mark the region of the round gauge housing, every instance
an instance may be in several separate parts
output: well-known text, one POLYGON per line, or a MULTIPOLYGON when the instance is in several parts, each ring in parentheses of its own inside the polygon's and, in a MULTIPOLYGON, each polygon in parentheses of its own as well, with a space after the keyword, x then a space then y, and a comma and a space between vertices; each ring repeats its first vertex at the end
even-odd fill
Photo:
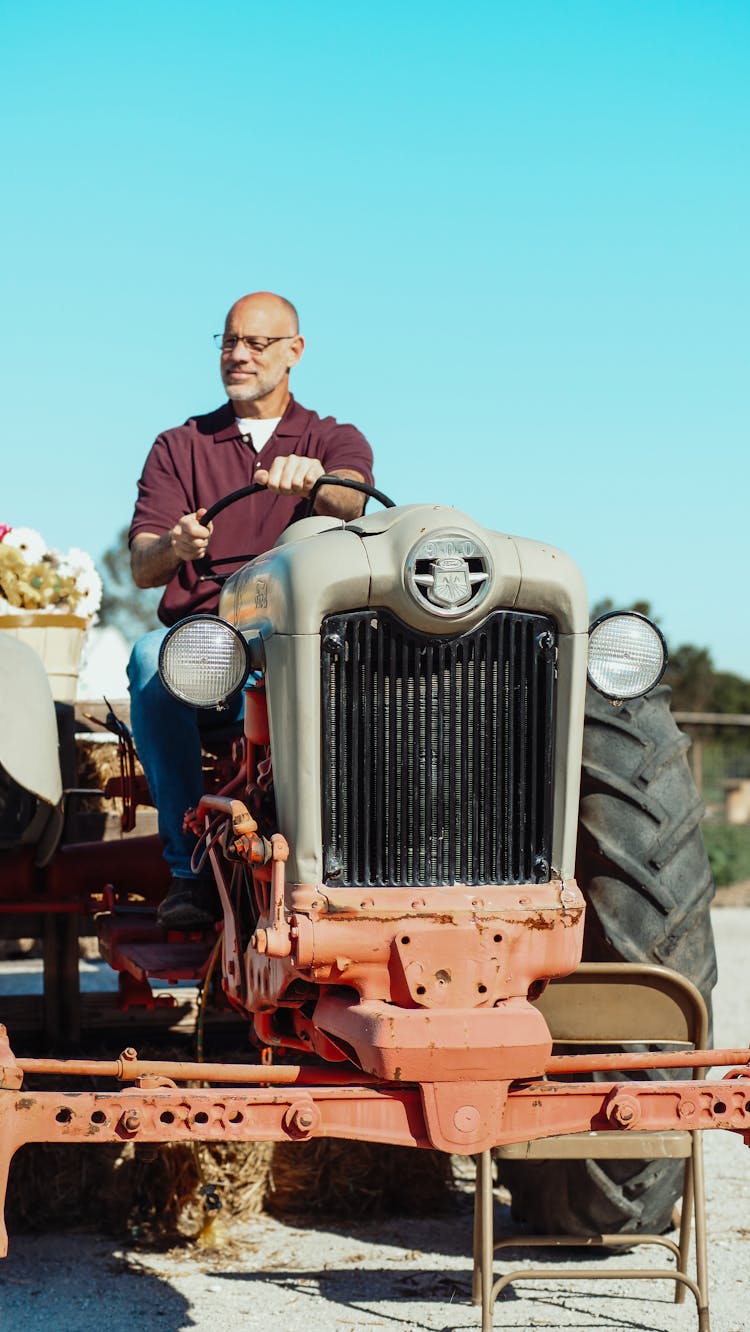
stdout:
POLYGON ((477 607, 486 597, 492 582, 493 566, 489 550, 476 536, 443 528, 423 537, 411 549, 406 559, 404 573, 406 589, 420 608, 440 617, 457 617, 477 607))

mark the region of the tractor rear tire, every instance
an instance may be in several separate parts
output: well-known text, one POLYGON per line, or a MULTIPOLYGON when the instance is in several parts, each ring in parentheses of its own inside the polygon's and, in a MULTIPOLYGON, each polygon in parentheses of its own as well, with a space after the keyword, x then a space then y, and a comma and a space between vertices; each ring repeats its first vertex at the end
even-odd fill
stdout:
MULTIPOLYGON (((587 691, 576 875, 587 902, 583 960, 657 963, 676 970, 696 984, 708 1006, 717 971, 709 908, 715 889, 699 825, 704 811, 685 756, 690 742, 679 730, 669 710, 671 690, 661 685, 643 698, 615 707, 589 687, 587 691)), ((537 1232, 585 1236, 594 1233, 661 1233, 671 1227, 674 1204, 682 1194, 684 1162, 664 1160, 498 1162, 500 1182, 511 1190, 513 1215, 537 1232)), ((664 1079, 668 1075, 656 1069, 635 1077, 664 1079)))

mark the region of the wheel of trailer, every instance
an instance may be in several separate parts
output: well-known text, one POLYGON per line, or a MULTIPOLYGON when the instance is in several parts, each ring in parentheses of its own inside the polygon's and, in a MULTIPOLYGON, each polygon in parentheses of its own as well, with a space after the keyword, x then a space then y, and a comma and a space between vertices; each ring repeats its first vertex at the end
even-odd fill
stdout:
MULTIPOLYGON (((709 1007, 717 972, 709 907, 715 891, 699 825, 704 811, 685 756, 690 743, 677 727, 669 708, 671 690, 663 685, 644 697, 616 707, 589 687, 587 692, 576 874, 587 901, 584 960, 650 962, 673 968, 695 983, 709 1007)), ((539 1232, 578 1235, 604 1232, 662 1232, 670 1228, 674 1204, 682 1196, 683 1162, 678 1160, 587 1161, 500 1162, 500 1181, 511 1190, 513 1215, 539 1232)), ((633 1075, 639 1078, 667 1076, 659 1070, 633 1075)))

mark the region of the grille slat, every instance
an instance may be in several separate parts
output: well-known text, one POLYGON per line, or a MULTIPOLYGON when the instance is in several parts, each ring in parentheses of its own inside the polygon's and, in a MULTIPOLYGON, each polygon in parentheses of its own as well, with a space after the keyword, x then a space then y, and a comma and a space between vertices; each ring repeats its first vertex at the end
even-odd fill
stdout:
POLYGON ((549 879, 556 628, 547 617, 508 611, 496 612, 471 633, 452 638, 419 634, 383 609, 328 617, 322 631, 322 714, 324 878, 331 886, 424 886, 458 883, 470 885, 543 881, 549 879))

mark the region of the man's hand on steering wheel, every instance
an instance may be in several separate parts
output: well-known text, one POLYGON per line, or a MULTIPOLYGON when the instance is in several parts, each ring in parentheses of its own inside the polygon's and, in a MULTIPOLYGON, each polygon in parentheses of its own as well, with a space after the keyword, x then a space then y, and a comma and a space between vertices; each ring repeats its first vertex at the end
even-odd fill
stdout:
MULTIPOLYGON (((195 514, 184 516, 172 531, 189 526, 188 538, 203 544, 204 556, 192 556, 196 571, 202 580, 211 579, 222 583, 227 576, 217 573, 217 566, 238 563, 254 559, 257 553, 246 553, 212 559, 207 553, 208 541, 213 530, 213 520, 229 506, 267 488, 275 493, 309 495, 309 512, 316 503, 318 485, 322 480, 324 490, 348 492, 356 494, 356 514, 362 511, 361 495, 371 496, 387 507, 393 507, 393 501, 386 495, 365 481, 359 472, 346 470, 327 474, 319 461, 292 455, 275 459, 270 469, 259 469, 253 482, 232 492, 218 500, 208 509, 198 509, 195 514)), ((333 514, 346 520, 355 514, 333 514)))
MULTIPOLYGON (((272 492, 281 495, 309 497, 311 504, 309 511, 347 521, 360 515, 364 507, 364 503, 353 489, 344 489, 326 483, 323 494, 318 497, 317 486, 321 479, 327 475, 323 464, 318 460, 298 455, 278 456, 268 469, 258 469, 253 479, 272 492)), ((365 483, 362 474, 354 470, 342 469, 332 475, 345 480, 365 483)))
POLYGON ((193 513, 183 515, 170 531, 171 547, 174 554, 182 561, 190 561, 202 558, 206 555, 210 538, 213 531, 213 522, 204 527, 201 520, 207 511, 203 506, 193 513))
POLYGON ((309 495, 315 483, 326 471, 319 459, 313 459, 298 455, 276 456, 269 469, 258 469, 254 475, 254 480, 274 493, 286 495, 309 495))

